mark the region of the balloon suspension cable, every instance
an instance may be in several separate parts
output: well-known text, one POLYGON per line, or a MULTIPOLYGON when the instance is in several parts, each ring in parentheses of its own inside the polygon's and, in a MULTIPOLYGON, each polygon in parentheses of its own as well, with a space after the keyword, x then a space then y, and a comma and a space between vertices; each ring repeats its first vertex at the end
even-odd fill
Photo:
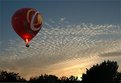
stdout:
POLYGON ((26 47, 27 47, 31 46, 29 45, 29 41, 27 37, 25 41, 26 41, 26 47))

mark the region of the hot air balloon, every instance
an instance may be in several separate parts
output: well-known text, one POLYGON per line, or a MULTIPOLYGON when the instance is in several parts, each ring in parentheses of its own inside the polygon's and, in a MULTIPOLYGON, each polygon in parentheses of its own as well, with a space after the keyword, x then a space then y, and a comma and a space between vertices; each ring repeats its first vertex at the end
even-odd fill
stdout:
POLYGON ((25 41, 26 47, 29 47, 29 43, 32 39, 33 38, 35 37, 40 30, 42 26, 42 17, 40 13, 36 9, 30 8, 22 8, 18 10, 17 10, 12 17, 12 26, 15 32, 25 41))

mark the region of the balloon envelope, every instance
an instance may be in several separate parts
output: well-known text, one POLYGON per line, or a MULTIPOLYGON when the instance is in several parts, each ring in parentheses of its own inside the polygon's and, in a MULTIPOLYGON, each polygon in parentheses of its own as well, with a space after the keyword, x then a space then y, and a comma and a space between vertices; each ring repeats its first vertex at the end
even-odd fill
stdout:
POLYGON ((36 36, 36 35, 40 30, 42 26, 42 17, 40 13, 38 13, 40 12, 32 8, 23 8, 18 10, 17 10, 12 17, 12 25, 14 30, 26 43, 27 46, 28 44, 32 39, 32 38, 36 36))

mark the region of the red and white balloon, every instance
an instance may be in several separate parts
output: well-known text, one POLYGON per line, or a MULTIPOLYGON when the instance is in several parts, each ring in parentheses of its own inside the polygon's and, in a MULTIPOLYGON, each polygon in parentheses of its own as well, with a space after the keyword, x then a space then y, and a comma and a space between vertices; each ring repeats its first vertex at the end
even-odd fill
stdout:
POLYGON ((36 36, 36 35, 40 30, 42 26, 42 17, 40 13, 38 13, 40 12, 32 8, 23 8, 18 10, 17 10, 12 17, 12 24, 13 28, 18 35, 26 42, 26 46, 28 46, 28 44, 32 39, 32 38, 36 36))

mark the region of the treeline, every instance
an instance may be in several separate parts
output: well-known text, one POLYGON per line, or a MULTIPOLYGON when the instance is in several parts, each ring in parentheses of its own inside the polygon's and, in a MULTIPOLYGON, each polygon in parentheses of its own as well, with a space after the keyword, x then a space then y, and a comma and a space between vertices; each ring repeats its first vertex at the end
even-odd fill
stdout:
POLYGON ((58 76, 52 75, 46 75, 48 74, 38 76, 36 77, 32 77, 28 80, 27 80, 19 75, 19 73, 12 72, 2 71, 4 70, 0 71, 0 83, 3 82, 18 82, 33 83, 121 83, 121 72, 119 72, 117 71, 119 66, 118 67, 117 62, 113 61, 105 61, 100 64, 95 65, 89 69, 87 69, 86 73, 82 75, 81 79, 82 79, 81 81, 77 79, 79 78, 74 76, 66 77, 64 76, 60 78, 56 77, 58 76))

